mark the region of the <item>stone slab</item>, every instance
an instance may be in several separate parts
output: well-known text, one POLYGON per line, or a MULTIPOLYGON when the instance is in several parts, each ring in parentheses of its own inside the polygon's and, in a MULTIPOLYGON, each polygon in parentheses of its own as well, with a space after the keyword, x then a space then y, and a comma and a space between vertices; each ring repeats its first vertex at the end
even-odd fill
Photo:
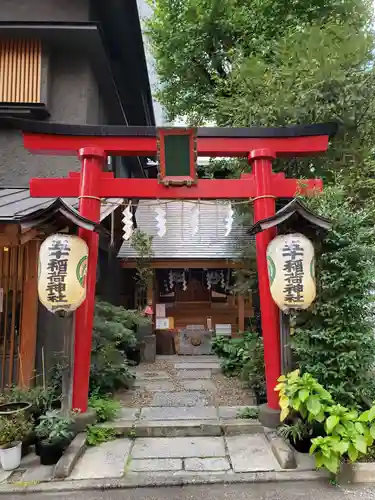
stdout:
POLYGON ((4 482, 5 481, 12 475, 14 471, 6 471, 2 469, 0 469, 0 483, 4 482))
MULTIPOLYGON (((238 415, 241 410, 245 410, 247 408, 252 407, 248 405, 246 406, 222 406, 218 407, 218 414, 220 418, 225 419, 234 419, 239 418, 238 415)), ((257 408, 256 406, 253 408, 257 408)))
POLYGON ((177 437, 173 438, 142 438, 136 439, 131 454, 132 458, 178 458, 201 457, 225 457, 226 453, 225 451, 224 440, 222 437, 177 437))
POLYGON ((175 387, 173 382, 169 381, 159 380, 161 381, 149 381, 145 382, 144 387, 145 390, 149 392, 167 392, 174 391, 175 387))
POLYGON ((133 459, 131 460, 127 469, 132 472, 148 472, 171 471, 175 471, 182 470, 183 465, 182 463, 182 459, 170 459, 160 458, 158 459, 133 459))
POLYGON ((185 470, 190 471, 206 472, 211 471, 225 471, 230 470, 230 465, 228 459, 223 457, 217 458, 199 458, 193 457, 195 458, 188 458, 184 460, 185 470))
POLYGON ((212 333, 202 328, 203 329, 196 330, 182 329, 179 333, 179 339, 180 343, 179 350, 180 354, 184 355, 207 355, 211 354, 212 350, 211 344, 212 340, 212 333))
POLYGON ((207 369, 202 369, 198 370, 178 370, 177 373, 177 379, 190 379, 188 380, 197 379, 211 379, 211 371, 207 369))
POLYGON ((249 472, 272 471, 279 470, 280 467, 265 436, 260 434, 251 435, 229 436, 225 437, 226 443, 233 469, 236 472, 249 472))
POLYGON ((210 394, 208 392, 200 391, 183 391, 179 392, 173 392, 155 393, 151 402, 149 406, 158 407, 186 407, 207 406, 210 404, 211 400, 210 394))
POLYGON ((181 363, 181 362, 175 364, 175 369, 178 370, 210 370, 213 372, 211 373, 216 373, 220 372, 220 363, 216 361, 212 362, 199 362, 193 363, 185 362, 181 363))
POLYGON ((207 406, 205 407, 171 407, 167 408, 157 407, 145 407, 141 410, 140 421, 147 420, 153 421, 178 420, 212 420, 217 418, 217 412, 215 407, 211 406, 207 406))
POLYGON ((190 391, 209 391, 214 392, 217 390, 216 386, 212 380, 198 379, 194 380, 185 380, 181 382, 181 383, 185 390, 190 391))
POLYGON ((117 420, 128 420, 126 421, 136 420, 139 416, 140 412, 140 408, 123 408, 125 407, 121 408, 116 419, 117 420))
POLYGON ((135 370, 136 380, 170 380, 171 378, 167 371, 160 371, 146 370, 143 368, 135 370))
POLYGON ((54 475, 54 471, 55 465, 48 466, 40 465, 28 469, 22 474, 21 482, 27 483, 32 482, 46 482, 52 480, 54 475))
POLYGON ((133 442, 131 439, 124 438, 104 443, 98 446, 87 449, 85 453, 78 462, 74 468, 69 478, 74 480, 85 479, 116 478, 123 476, 125 467, 133 442))

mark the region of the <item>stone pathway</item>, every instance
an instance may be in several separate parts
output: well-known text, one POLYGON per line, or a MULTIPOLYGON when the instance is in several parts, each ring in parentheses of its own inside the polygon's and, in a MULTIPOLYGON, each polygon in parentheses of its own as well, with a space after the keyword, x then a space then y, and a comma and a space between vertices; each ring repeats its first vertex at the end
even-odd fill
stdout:
POLYGON ((0 482, 5 481, 21 485, 43 482, 65 477, 69 480, 111 480, 132 481, 139 485, 147 481, 156 484, 160 481, 176 480, 197 482, 213 475, 216 479, 235 480, 243 474, 279 473, 286 469, 296 469, 301 472, 314 470, 312 457, 296 457, 280 438, 270 431, 266 432, 257 419, 240 419, 240 412, 254 403, 253 395, 235 378, 229 379, 220 374, 219 360, 213 356, 161 356, 152 364, 143 364, 135 369, 136 378, 133 390, 117 395, 122 403, 122 410, 117 420, 101 425, 115 429, 118 439, 84 450, 84 435, 78 435, 69 448, 77 449, 82 456, 77 460, 77 452, 66 452, 63 459, 72 465, 57 468, 40 466, 38 457, 30 455, 23 459, 20 469, 12 473, 0 473, 0 482))
POLYGON ((184 476, 204 474, 218 474, 231 475, 253 472, 278 471, 282 469, 274 451, 273 441, 265 433, 259 421, 239 418, 240 411, 254 403, 253 395, 242 387, 238 379, 227 379, 221 375, 219 361, 215 356, 169 356, 158 358, 155 364, 141 365, 135 369, 136 379, 133 390, 118 396, 124 406, 117 421, 102 425, 114 428, 122 438, 88 450, 78 462, 68 479, 72 480, 131 477, 184 476))

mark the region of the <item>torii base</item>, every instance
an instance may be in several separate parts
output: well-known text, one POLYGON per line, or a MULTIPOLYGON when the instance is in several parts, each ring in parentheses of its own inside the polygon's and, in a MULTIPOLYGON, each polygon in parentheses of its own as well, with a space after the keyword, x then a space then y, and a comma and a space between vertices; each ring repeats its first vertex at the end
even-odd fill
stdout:
POLYGON ((269 407, 267 404, 264 404, 259 407, 259 413, 258 418, 261 423, 264 427, 273 429, 277 428, 280 424, 280 418, 281 410, 277 410, 269 407))

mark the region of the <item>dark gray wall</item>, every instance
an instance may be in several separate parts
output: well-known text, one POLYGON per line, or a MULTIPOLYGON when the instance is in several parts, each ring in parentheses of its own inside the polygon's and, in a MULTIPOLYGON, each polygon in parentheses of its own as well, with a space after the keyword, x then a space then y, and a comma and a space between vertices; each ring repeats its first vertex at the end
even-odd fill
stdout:
POLYGON ((36 22, 41 21, 85 21, 89 20, 89 0, 0 0, 0 21, 32 21, 36 22))
MULTIPOLYGON (((46 85, 48 85, 48 108, 51 114, 51 121, 75 124, 90 124, 105 123, 105 117, 104 108, 100 98, 99 91, 88 61, 72 54, 67 54, 54 52, 49 54, 46 60, 48 64, 48 76, 46 85)), ((77 159, 73 157, 66 157, 35 155, 30 154, 24 149, 21 134, 17 131, 0 129, 0 186, 27 186, 31 177, 65 177, 69 171, 79 170, 80 165, 77 159)))

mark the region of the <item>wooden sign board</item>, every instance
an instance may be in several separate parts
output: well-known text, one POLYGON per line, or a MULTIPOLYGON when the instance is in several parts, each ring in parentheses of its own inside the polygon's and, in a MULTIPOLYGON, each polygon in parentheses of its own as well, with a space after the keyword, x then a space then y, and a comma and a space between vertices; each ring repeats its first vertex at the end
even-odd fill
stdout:
POLYGON ((197 160, 196 129, 192 128, 160 128, 158 132, 157 149, 158 147, 158 158, 160 169, 159 180, 166 185, 191 185, 196 183, 197 177, 196 170, 197 160))

